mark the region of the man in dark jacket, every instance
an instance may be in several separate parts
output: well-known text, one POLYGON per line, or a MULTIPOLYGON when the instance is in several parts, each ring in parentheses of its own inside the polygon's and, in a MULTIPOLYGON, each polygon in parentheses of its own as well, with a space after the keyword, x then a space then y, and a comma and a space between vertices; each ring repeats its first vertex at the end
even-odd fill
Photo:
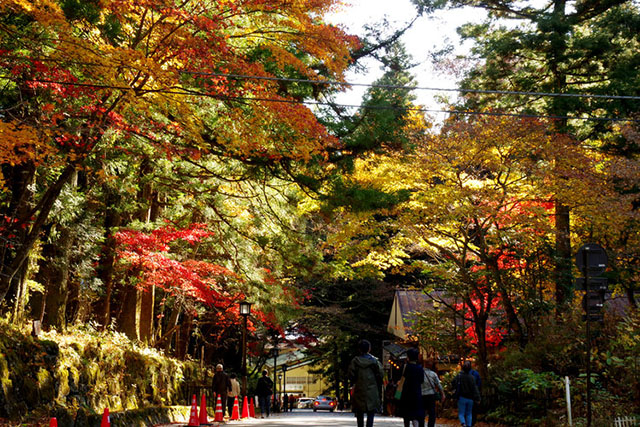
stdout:
POLYGON ((367 413, 367 427, 373 427, 375 412, 381 408, 381 392, 383 373, 383 369, 378 359, 373 356, 369 353, 371 346, 367 340, 361 340, 358 346, 360 355, 353 358, 348 369, 348 376, 354 385, 352 396, 352 409, 356 416, 358 427, 364 427, 364 414, 367 413))
POLYGON ((256 390, 256 394, 258 397, 259 406, 261 410, 261 418, 269 417, 270 411, 271 396, 273 392, 273 382, 268 376, 268 372, 265 370, 263 370, 262 377, 258 379, 256 390))
POLYGON ((214 401, 213 403, 217 406, 217 398, 220 396, 222 408, 226 407, 227 401, 227 395, 231 388, 231 382, 229 377, 223 370, 223 365, 219 363, 216 367, 216 371, 213 378, 212 384, 212 388, 214 401))
POLYGON ((471 369, 471 365, 469 362, 465 362, 462 367, 462 371, 455 377, 453 385, 458 399, 458 415, 462 427, 472 427, 472 409, 475 402, 480 403, 480 394, 477 386, 475 377, 470 373, 471 369))
MULTIPOLYGON (((481 388, 482 383, 481 378, 479 372, 474 369, 473 368, 470 361, 465 361, 465 363, 469 363, 470 367, 471 367, 470 374, 475 378, 476 384, 480 393, 481 395, 482 393, 482 386, 481 388)), ((476 424, 478 409, 479 405, 475 404, 474 403, 472 410, 472 420, 473 424, 476 424)))

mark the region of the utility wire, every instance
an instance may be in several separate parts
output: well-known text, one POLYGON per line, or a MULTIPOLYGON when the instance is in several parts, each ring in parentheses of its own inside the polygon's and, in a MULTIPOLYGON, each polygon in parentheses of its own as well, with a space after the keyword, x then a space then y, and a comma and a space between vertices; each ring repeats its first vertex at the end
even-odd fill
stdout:
MULTIPOLYGON (((296 78, 261 76, 241 74, 204 72, 192 71, 177 71, 180 73, 190 75, 198 75, 212 77, 222 77, 239 80, 257 80, 283 82, 298 83, 306 83, 320 85, 375 88, 386 89, 416 90, 484 94, 512 95, 521 96, 532 96, 566 98, 614 99, 621 100, 640 100, 640 96, 628 95, 591 94, 575 93, 553 93, 547 92, 525 91, 491 90, 476 89, 432 87, 401 85, 387 85, 367 83, 362 83, 331 80, 319 80, 296 78)), ((95 63, 86 63, 80 65, 108 68, 115 68, 111 66, 95 63)), ((46 61, 61 62, 48 59, 39 59, 39 61, 46 61)), ((138 69, 134 67, 125 67, 127 68, 138 69)))
MULTIPOLYGON (((319 101, 301 101, 272 98, 242 97, 236 96, 225 96, 185 90, 146 89, 141 92, 149 93, 170 94, 185 96, 206 97, 226 101, 243 101, 285 103, 299 105, 332 106, 332 107, 355 108, 374 110, 412 111, 428 113, 438 113, 458 115, 499 116, 526 118, 536 118, 558 120, 575 120, 609 122, 640 122, 640 119, 607 117, 588 117, 532 114, 489 111, 457 110, 445 110, 429 109, 421 107, 406 107, 371 105, 355 104, 341 104, 319 101)), ((100 84, 59 81, 44 79, 26 79, 27 82, 45 83, 72 86, 131 91, 136 91, 136 89, 128 86, 119 86, 100 84)), ((0 79, 11 79, 0 75, 0 79)))
POLYGON ((477 89, 425 87, 419 86, 395 85, 384 85, 364 83, 357 83, 328 80, 318 80, 262 76, 257 76, 237 74, 197 72, 181 71, 185 74, 210 76, 213 77, 224 77, 241 80, 261 80, 283 82, 306 83, 321 85, 352 86, 375 88, 388 89, 418 90, 433 91, 444 91, 466 93, 491 94, 552 97, 569 97, 588 98, 611 99, 640 100, 640 96, 622 95, 601 95, 593 94, 536 92, 520 91, 484 90, 477 89))
POLYGON ((605 117, 587 117, 531 114, 488 111, 456 110, 445 110, 429 109, 421 107, 405 107, 352 104, 337 104, 329 102, 315 101, 297 101, 268 98, 230 97, 217 97, 220 99, 258 101, 300 104, 322 106, 333 106, 349 108, 361 108, 373 110, 385 110, 412 111, 430 113, 439 113, 463 115, 494 116, 500 116, 526 118, 540 118, 558 120, 580 120, 603 121, 613 121, 640 122, 640 119, 619 118, 605 117))

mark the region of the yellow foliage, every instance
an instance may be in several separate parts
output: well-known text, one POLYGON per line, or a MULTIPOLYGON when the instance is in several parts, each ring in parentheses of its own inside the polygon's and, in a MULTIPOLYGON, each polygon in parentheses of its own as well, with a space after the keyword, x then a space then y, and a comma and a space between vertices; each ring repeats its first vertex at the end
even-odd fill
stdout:
MULTIPOLYGON (((32 127, 14 122, 0 122, 0 149, 0 164, 4 164, 14 166, 29 162, 37 166, 41 164, 47 157, 56 152, 42 140, 45 136, 32 127)), ((4 180, 0 171, 0 187, 4 187, 4 180)))
MULTIPOLYGON (((353 268, 370 265, 389 270, 401 264, 400 260, 408 258, 407 249, 428 253, 435 259, 443 254, 448 261, 455 259, 463 265, 472 259, 491 256, 491 248, 516 247, 526 253, 554 239, 554 202, 558 197, 572 208, 574 225, 578 229, 590 224, 593 229, 614 233, 627 225, 632 211, 633 194, 621 197, 615 186, 632 176, 640 174, 636 161, 624 163, 585 149, 569 137, 552 133, 545 124, 536 121, 489 117, 449 123, 437 134, 416 133, 415 150, 408 154, 375 154, 356 161, 352 179, 364 187, 375 188, 389 193, 401 190, 407 191, 408 199, 389 211, 358 213, 343 212, 335 218, 336 233, 327 238, 327 244, 347 259, 351 259, 353 268), (388 219, 383 222, 372 220, 374 214, 388 219), (393 237, 376 240, 380 232, 393 237), (482 240, 475 232, 482 229, 482 240)), ((523 272, 512 270, 513 277, 521 277, 523 272)))

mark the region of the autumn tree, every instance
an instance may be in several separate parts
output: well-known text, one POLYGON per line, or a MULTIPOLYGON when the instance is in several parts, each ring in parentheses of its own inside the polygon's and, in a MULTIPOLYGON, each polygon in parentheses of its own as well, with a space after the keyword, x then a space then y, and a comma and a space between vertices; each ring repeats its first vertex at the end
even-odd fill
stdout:
MULTIPOLYGON (((637 151, 638 146, 630 145, 622 138, 615 138, 604 145, 600 136, 612 130, 612 122, 608 120, 571 120, 566 118, 624 117, 638 111, 638 81, 640 77, 637 52, 639 15, 637 5, 630 1, 620 0, 609 2, 588 1, 580 2, 574 6, 564 0, 557 0, 541 3, 506 1, 492 1, 484 2, 461 0, 448 1, 414 0, 415 4, 427 11, 468 6, 482 9, 488 13, 487 21, 477 25, 467 24, 458 29, 462 37, 475 43, 470 56, 475 64, 461 81, 461 86, 467 89, 479 89, 478 93, 467 93, 462 107, 467 109, 490 108, 516 113, 542 114, 559 117, 553 126, 558 134, 570 133, 580 140, 589 141, 592 148, 602 148, 619 152, 637 151), (539 95, 509 94, 502 91, 533 92, 539 95), (578 96, 589 93, 594 96, 578 96)), ((556 299, 558 303, 566 302, 572 288, 571 279, 571 244, 570 211, 565 200, 557 198, 555 202, 556 228, 557 278, 556 299)))
POLYGON ((370 237, 359 241, 361 260, 356 264, 380 271, 421 271, 424 289, 443 289, 448 297, 439 301, 441 306, 465 318, 473 328, 474 343, 480 362, 487 365, 491 340, 494 347, 506 335, 518 345, 524 346, 529 339, 539 333, 536 319, 551 307, 548 303, 552 287, 548 272, 554 260, 552 250, 554 219, 552 214, 553 194, 561 194, 577 212, 592 209, 629 212, 630 203, 620 201, 601 169, 608 161, 598 156, 586 156, 577 142, 567 136, 562 139, 549 132, 547 126, 533 120, 500 119, 489 116, 470 120, 452 120, 437 134, 426 134, 416 142, 416 151, 409 155, 372 156, 358 164, 353 178, 384 191, 407 191, 408 200, 373 215, 349 215, 349 226, 340 230, 334 238, 354 242, 351 236, 363 235, 367 229, 370 237), (490 324, 504 330, 503 337, 488 333, 490 324), (558 185, 555 173, 571 178, 558 185), (590 196, 594 192, 601 197, 596 201, 590 196))
MULTIPOLYGON (((44 229, 61 230, 55 207, 76 177, 82 187, 78 194, 98 227, 92 252, 103 242, 100 259, 94 266, 100 280, 90 287, 101 324, 108 325, 114 312, 130 312, 109 304, 125 282, 115 276, 118 259, 116 235, 117 227, 151 230, 165 218, 182 228, 190 223, 212 220, 220 246, 212 257, 240 274, 251 273, 247 286, 263 286, 256 266, 275 267, 279 276, 282 271, 273 253, 300 254, 299 261, 305 264, 304 251, 296 251, 270 231, 285 207, 294 205, 288 195, 294 194, 291 171, 312 160, 322 161, 326 149, 338 143, 299 101, 308 88, 286 88, 272 78, 291 77, 339 79, 349 62, 349 51, 357 46, 357 40, 322 22, 322 17, 333 5, 334 1, 306 2, 206 2, 175 4, 170 2, 124 3, 115 1, 80 4, 72 0, 59 3, 44 1, 3 3, 0 30, 0 67, 4 70, 0 130, 6 143, 2 147, 2 257, 0 297, 24 295, 28 276, 26 260, 33 255, 44 229), (278 202, 262 203, 276 194, 282 195, 278 202)), ((53 248, 65 246, 57 233, 48 234, 53 248)), ((77 242, 84 236, 76 230, 65 242, 77 242)), ((260 301, 272 301, 271 290, 260 294, 260 301)), ((134 302, 141 297, 137 289, 129 287, 134 302)), ((83 281, 72 273, 76 284, 83 281)))

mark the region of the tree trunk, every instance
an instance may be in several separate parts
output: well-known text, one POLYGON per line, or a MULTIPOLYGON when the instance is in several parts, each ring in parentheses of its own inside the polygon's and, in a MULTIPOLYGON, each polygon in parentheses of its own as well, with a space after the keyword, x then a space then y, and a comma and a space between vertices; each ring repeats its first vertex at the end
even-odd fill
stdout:
POLYGON ((80 283, 76 280, 68 280, 68 294, 67 301, 66 314, 67 324, 80 323, 83 315, 81 308, 86 302, 85 301, 81 301, 82 297, 80 283))
MULTIPOLYGON (((156 291, 155 284, 151 288, 142 294, 140 332, 139 331, 140 339, 152 345, 154 340, 154 318, 156 291)), ((144 185, 140 195, 145 200, 149 200, 149 206, 147 210, 141 213, 149 222, 155 222, 158 218, 161 212, 158 201, 158 193, 153 191, 151 183, 147 181, 144 185)), ((142 173, 149 175, 152 171, 150 162, 146 162, 142 169, 142 173)))
POLYGON ((476 321, 474 326, 478 337, 477 351, 478 359, 478 368, 481 378, 487 378, 488 368, 488 352, 486 338, 486 317, 481 315, 476 321))
POLYGON ((158 345, 164 343, 166 352, 170 354, 171 347, 171 343, 173 335, 177 328, 179 318, 181 311, 181 306, 177 301, 176 304, 173 308, 169 319, 166 328, 167 332, 158 340, 158 345))
POLYGON ((118 210, 118 206, 121 198, 105 185, 103 189, 105 195, 104 234, 105 243, 102 249, 98 272, 98 277, 102 282, 105 293, 94 306, 94 310, 103 328, 107 328, 111 322, 112 312, 111 302, 114 284, 115 242, 112 231, 122 223, 122 217, 118 210))
POLYGON ((155 286, 152 286, 151 288, 141 293, 140 329, 139 335, 141 340, 147 342, 148 344, 152 344, 154 333, 153 334, 154 320, 154 305, 156 290, 155 286))
POLYGON ((557 199, 555 204, 556 220, 556 266, 555 270, 556 286, 556 302, 559 307, 565 304, 571 295, 572 285, 572 276, 571 267, 572 263, 570 233, 570 208, 557 199))
MULTIPOLYGON (((55 182, 51 184, 34 209, 29 211, 35 215, 35 220, 31 223, 31 227, 28 232, 16 248, 15 256, 9 259, 5 258, 0 270, 0 303, 4 300, 8 293, 14 278, 27 259, 36 241, 38 240, 43 227, 50 213, 54 203, 59 196, 62 189, 72 176, 75 170, 74 165, 67 165, 55 182)), ((17 219, 19 224, 29 224, 31 215, 17 219)))
POLYGON ((118 330, 123 332, 132 340, 140 340, 140 311, 142 299, 140 290, 133 286, 125 285, 122 294, 122 305, 118 319, 118 330))
POLYGON ((19 280, 16 281, 17 289, 14 300, 14 309, 12 315, 12 321, 16 323, 20 323, 24 320, 24 316, 25 308, 27 302, 28 296, 28 286, 27 282, 29 271, 28 265, 26 262, 21 268, 19 275, 19 280))
POLYGON ((179 333, 176 340, 176 357, 181 360, 185 359, 188 353, 188 349, 190 340, 194 317, 190 314, 184 316, 179 329, 179 333))
MULTIPOLYGON (((119 319, 119 323, 123 326, 125 333, 132 338, 148 342, 152 341, 153 333, 153 319, 154 313, 155 291, 154 287, 148 290, 127 287, 125 294, 124 306, 121 314, 126 317, 119 319)), ((145 223, 155 221, 160 212, 160 209, 153 209, 155 196, 149 177, 153 171, 151 161, 146 157, 141 161, 139 175, 139 190, 137 194, 137 199, 140 205, 134 218, 145 223)))
POLYGON ((55 242, 44 244, 42 252, 43 258, 40 262, 39 272, 37 276, 37 281, 43 285, 45 289, 45 307, 43 321, 43 325, 45 329, 55 328, 60 331, 64 330, 66 323, 66 304, 68 296, 69 257, 72 241, 72 232, 67 228, 63 228, 60 233, 60 237, 55 242))
MULTIPOLYGON (((0 231, 2 235, 0 250, 0 279, 5 277, 7 267, 12 261, 14 254, 15 248, 20 246, 28 234, 28 230, 26 221, 33 206, 33 193, 31 189, 35 178, 35 166, 30 163, 17 166, 2 165, 2 174, 7 182, 6 186, 10 189, 11 198, 7 207, 0 212, 0 218, 5 217, 0 224, 0 231)), ((22 289, 23 279, 13 281, 9 280, 5 297, 15 302, 19 302, 22 289)), ((16 310, 18 306, 14 306, 13 317, 17 314, 16 310)), ((7 303, 0 306, 7 307, 7 303)))
MULTIPOLYGON (((561 307, 568 301, 572 287, 570 225, 570 208, 561 200, 556 197, 555 204, 555 223, 556 255, 555 274, 556 290, 555 294, 557 307, 561 307)), ((567 89, 567 80, 565 71, 560 68, 566 58, 567 42, 566 38, 569 28, 566 15, 566 0, 555 0, 553 12, 553 32, 550 39, 549 64, 553 77, 553 93, 565 93, 567 89)), ((556 96, 552 101, 549 113, 554 116, 563 117, 568 116, 567 100, 556 96)), ((567 133, 567 119, 559 119, 554 122, 555 132, 559 134, 567 133)))
POLYGON ((484 237, 484 235, 480 235, 482 251, 481 255, 481 259, 488 267, 493 275, 494 281, 499 292, 503 308, 508 321, 509 330, 514 332, 521 347, 526 346, 525 338, 522 327, 522 325, 510 298, 509 292, 504 283, 502 274, 496 257, 489 255, 489 249, 484 237))

